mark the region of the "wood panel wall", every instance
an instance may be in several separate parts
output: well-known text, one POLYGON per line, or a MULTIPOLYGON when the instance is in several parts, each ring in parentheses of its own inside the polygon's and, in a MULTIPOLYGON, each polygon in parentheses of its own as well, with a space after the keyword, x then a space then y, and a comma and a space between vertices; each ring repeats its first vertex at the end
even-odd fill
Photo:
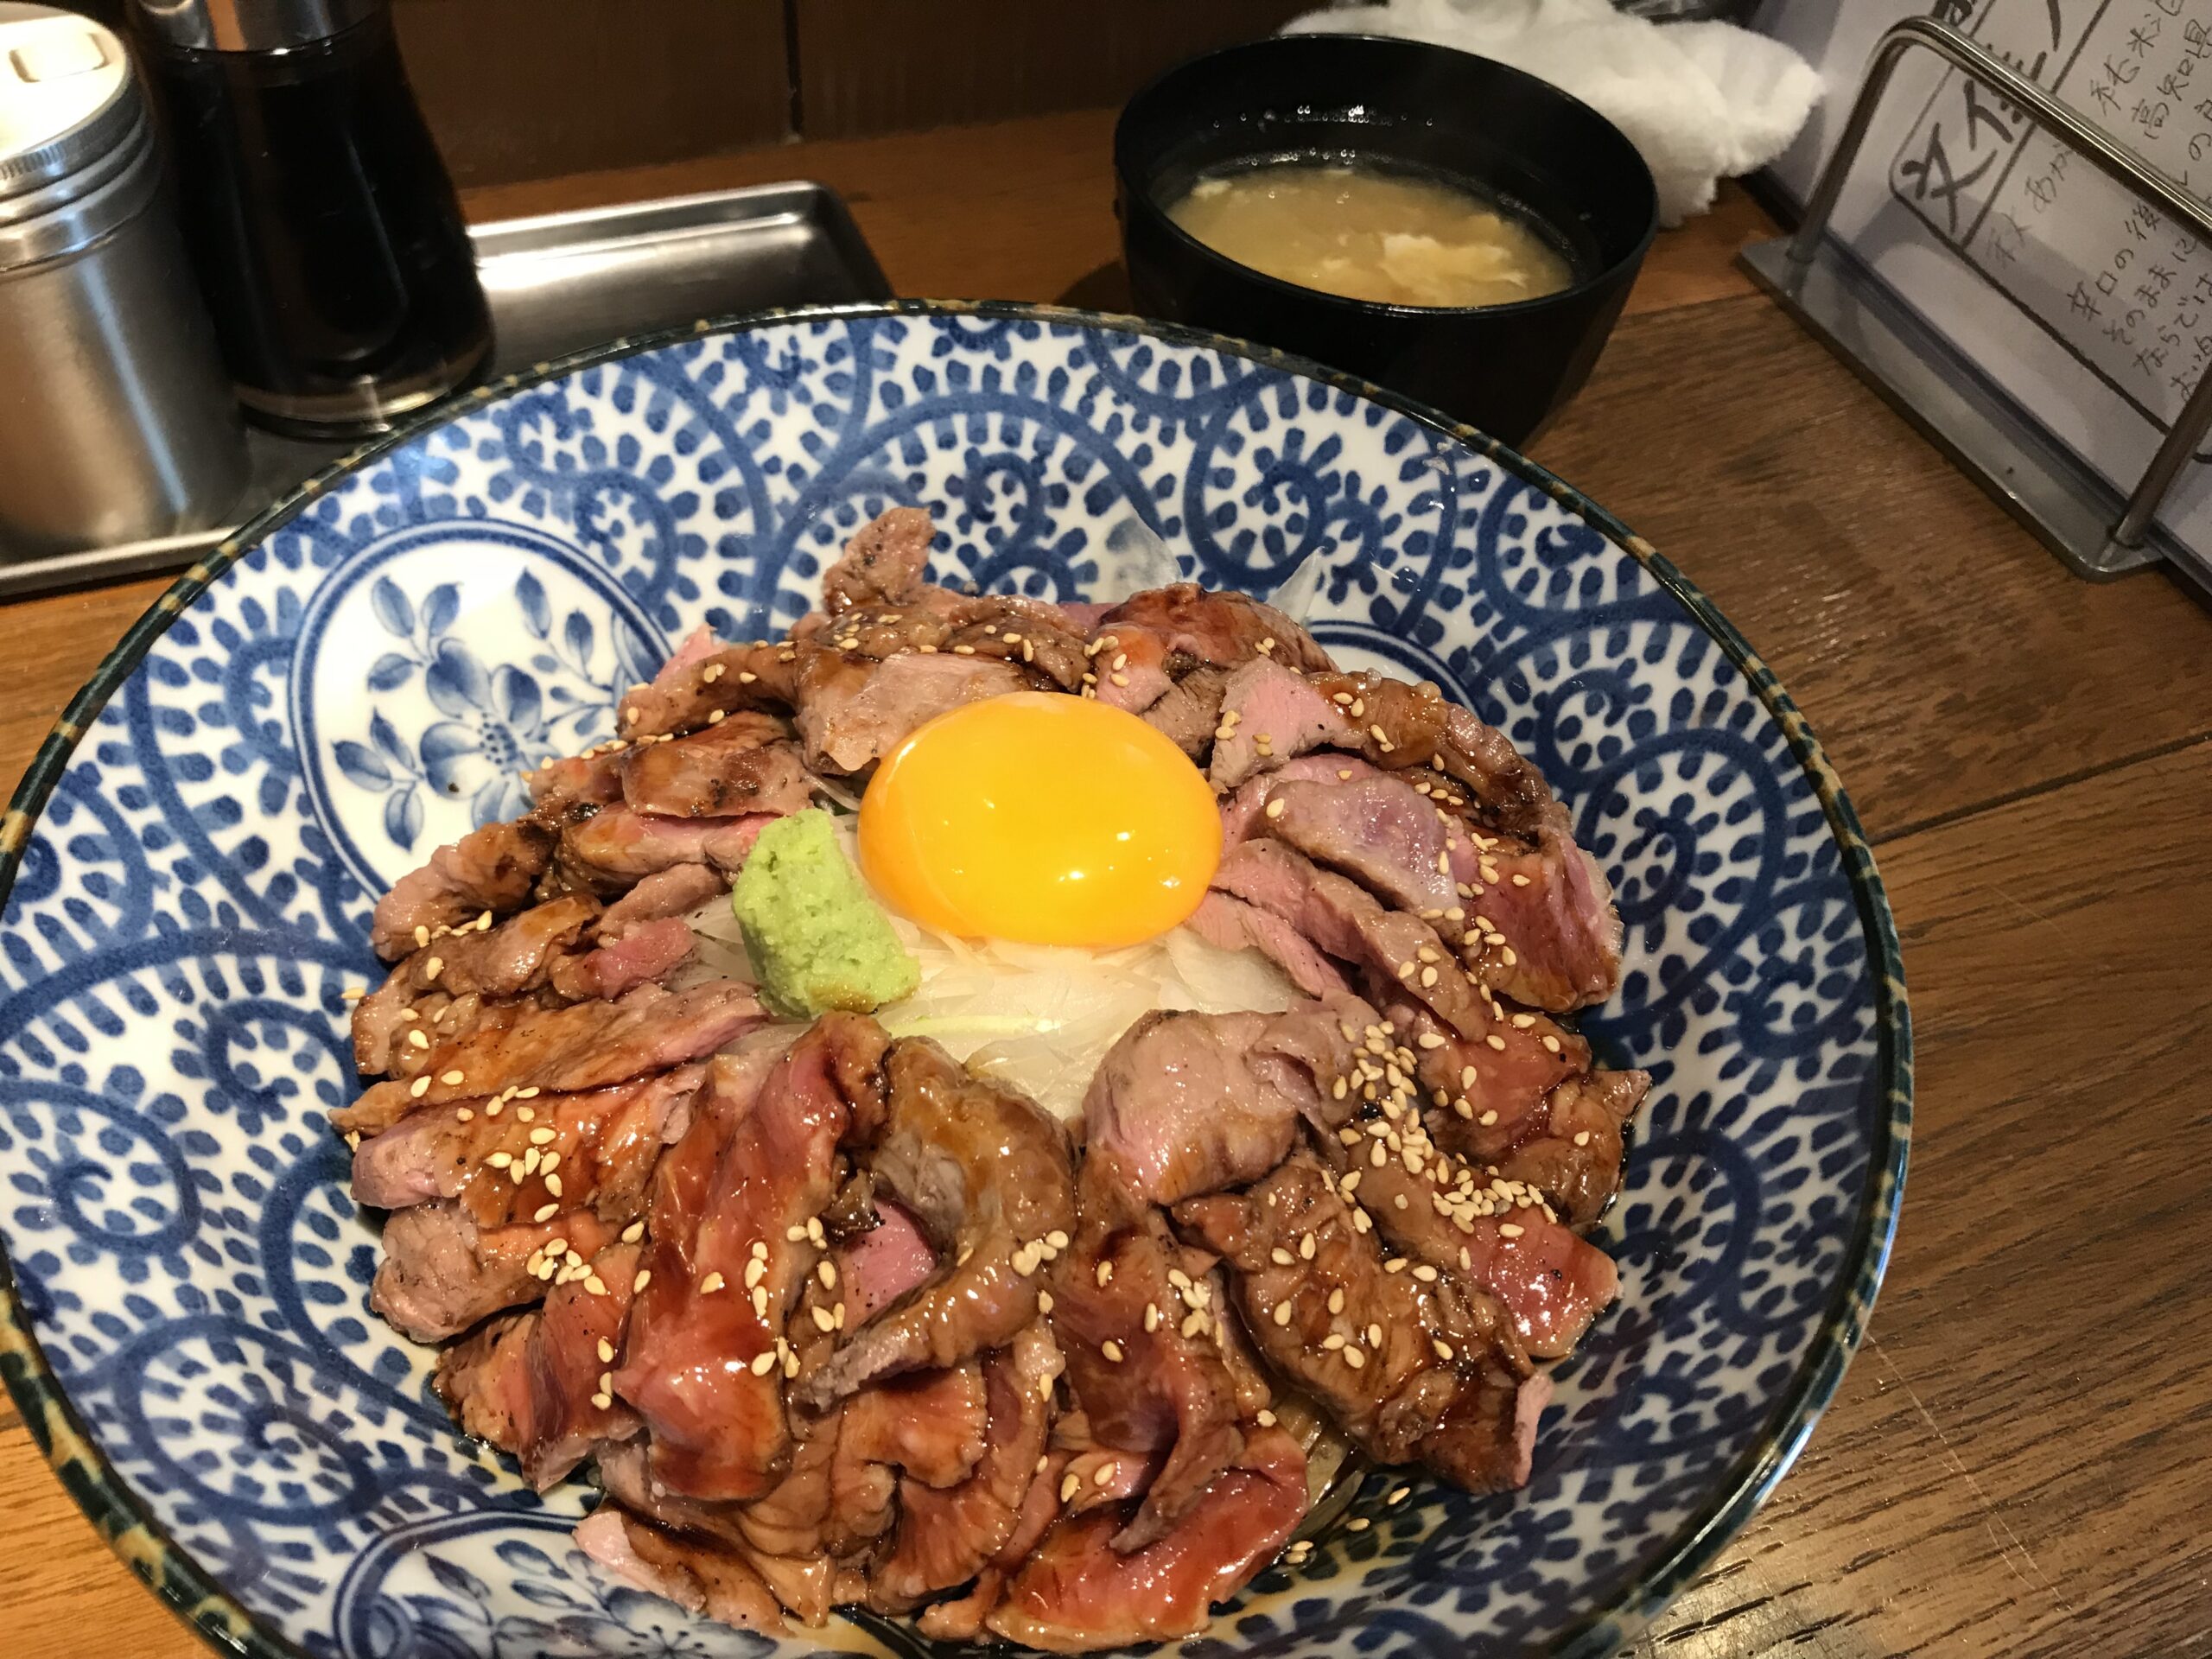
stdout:
MULTIPOLYGON (((1214 47, 1265 35, 1321 0, 391 0, 409 75, 458 185, 499 184, 725 153, 797 137, 848 137, 1118 105, 1147 79, 1177 61, 1214 47)), ((122 29, 127 0, 60 0, 122 29)))

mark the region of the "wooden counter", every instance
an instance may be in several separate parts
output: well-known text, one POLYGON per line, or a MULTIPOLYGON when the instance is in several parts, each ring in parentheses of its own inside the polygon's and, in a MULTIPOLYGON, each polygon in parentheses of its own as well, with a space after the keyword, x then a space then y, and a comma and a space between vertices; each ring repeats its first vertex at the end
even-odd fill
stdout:
MULTIPOLYGON (((2206 846, 2212 805, 2212 619, 2160 575, 2096 587, 2077 582, 1732 270, 1735 248, 1771 230, 1738 192, 1713 214, 1661 238, 1595 378, 1534 454, 1654 541, 1707 590, 1774 665, 1822 738, 1874 838, 1904 944, 1920 1062, 1913 1164, 1897 1253, 1866 1344, 1797 1467, 1749 1529, 1632 1650, 1640 1657, 2165 1655, 2195 1650, 2212 1630, 2212 1485, 2203 1440, 2212 1417, 2212 1296, 2196 1286, 2195 1247, 2212 1248, 2212 1084, 2194 1071, 2212 1028, 2212 982, 2194 957, 2212 930, 2206 846)), ((1107 151, 1111 115, 1088 111, 914 136, 807 143, 708 161, 480 191, 468 206, 484 217, 797 176, 820 178, 844 192, 899 292, 1122 304, 1107 151)), ((0 1645, 19 1659, 187 1659, 199 1646, 107 1552, 0 1402, 0 1645)), ((18 773, 60 708, 162 584, 151 581, 4 607, 12 649, 0 666, 0 772, 18 773)))

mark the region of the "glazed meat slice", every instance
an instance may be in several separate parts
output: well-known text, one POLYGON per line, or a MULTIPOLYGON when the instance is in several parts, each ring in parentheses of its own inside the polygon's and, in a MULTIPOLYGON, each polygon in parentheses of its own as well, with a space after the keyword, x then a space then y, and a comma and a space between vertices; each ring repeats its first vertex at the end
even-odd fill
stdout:
POLYGON ((577 1526, 575 1536, 579 1548, 620 1580, 721 1623, 773 1636, 788 1635, 789 1630, 775 1597, 736 1548, 727 1543, 676 1531, 645 1520, 609 1498, 577 1526))
POLYGON ((832 1014, 817 1022, 780 1056, 767 1039, 718 1058, 684 1139, 663 1156, 650 1198, 650 1240, 624 1365, 615 1376, 615 1392, 638 1409, 651 1430, 651 1476, 666 1491, 699 1499, 736 1500, 760 1497, 773 1488, 790 1464, 791 1436, 783 1402, 784 1328, 791 1305, 819 1255, 807 1229, 837 1187, 836 1147, 850 1123, 854 1104, 842 1081, 852 1070, 871 1068, 884 1043, 880 1028, 859 1016, 832 1014))
POLYGON ((1224 849, 1268 831, 1263 814, 1274 791, 1295 782, 1346 782, 1385 775, 1357 755, 1325 751, 1287 760, 1271 771, 1258 773, 1224 800, 1222 806, 1224 849))
MULTIPOLYGON (((1363 1209, 1382 1236, 1398 1249, 1491 1304, 1511 1325, 1512 1339, 1529 1352, 1548 1357, 1567 1354, 1618 1292, 1618 1274, 1611 1260, 1560 1223, 1535 1187, 1509 1176, 1472 1167, 1433 1144, 1424 1125, 1419 1102, 1408 1090, 1383 1094, 1379 1109, 1343 1127, 1322 1145, 1340 1173, 1338 1192, 1363 1209)), ((1488 1341, 1501 1339, 1493 1320, 1484 1322, 1488 1341)), ((1476 1297, 1462 1294, 1462 1302, 1474 1306, 1476 1297)))
POLYGON ((1319 868, 1295 850, 1271 840, 1249 840, 1227 851, 1214 877, 1213 887, 1292 924, 1325 954, 1361 967, 1429 1007, 1447 1027, 1471 1041, 1485 1042, 1501 1020, 1484 992, 1458 967, 1429 924, 1403 912, 1385 909, 1370 893, 1347 878, 1319 868))
POLYGON ((663 1147, 681 1138, 690 1123, 691 1102, 706 1077, 706 1067, 696 1064, 592 1091, 540 1096, 501 1103, 447 1104, 419 1109, 359 1146, 353 1158, 352 1191, 359 1203, 387 1210, 452 1198, 480 1226, 493 1227, 535 1217, 549 1204, 557 1211, 588 1206, 601 1219, 620 1227, 643 1212, 647 1184, 663 1147))
POLYGON ((1049 1449, 1040 1456, 1028 1480, 1027 1488, 1005 1541, 977 1574, 970 1589, 959 1598, 938 1601, 920 1610, 916 1622, 924 1635, 940 1641, 977 1641, 987 1616, 998 1605, 1007 1580, 1033 1553, 1062 1510, 1058 1494, 1069 1461, 1066 1453, 1049 1449))
POLYGON ((1204 764, 1215 741, 1229 676, 1221 669, 1205 667, 1192 670, 1143 711, 1142 717, 1165 734, 1193 761, 1204 764))
POLYGON ((966 703, 1030 688, 1028 680, 1016 664, 995 658, 932 653, 897 655, 881 662, 821 649, 807 656, 800 681, 797 722, 807 764, 812 769, 849 775, 864 772, 925 721, 966 703))
POLYGON ((626 1438, 639 1427, 635 1415, 607 1391, 605 1380, 622 1344, 638 1253, 636 1246, 616 1244, 592 1263, 601 1290, 575 1279, 550 1291, 540 1309, 493 1323, 440 1355, 433 1385, 467 1432, 517 1457, 532 1486, 542 1492, 564 1478, 601 1441, 626 1438))
POLYGON ((586 1091, 677 1065, 712 1052, 766 1020, 750 987, 735 981, 713 981, 676 993, 643 985, 616 1001, 524 1011, 510 1024, 435 1044, 413 1084, 387 1079, 332 1116, 340 1131, 372 1135, 387 1128, 415 1107, 470 1103, 528 1088, 555 1094, 586 1091))
POLYGON ((483 1230, 455 1203, 442 1202, 413 1206, 392 1214, 383 1230, 384 1254, 371 1290, 371 1306, 404 1334, 417 1341, 436 1342, 457 1334, 493 1313, 537 1301, 559 1274, 587 1264, 615 1239, 615 1230, 586 1211, 483 1230))
POLYGON ((1028 1099, 969 1073, 933 1043, 916 1039, 893 1045, 885 1068, 888 1092, 884 1122, 865 1159, 875 1181, 912 1213, 939 1257, 939 1267, 921 1287, 852 1333, 835 1355, 799 1384, 798 1397, 817 1410, 872 1380, 915 1369, 947 1366, 1007 1342, 1037 1317, 1038 1268, 1065 1249, 1076 1218, 1070 1152, 1061 1125, 1028 1099))
POLYGON ((1393 771, 1427 766, 1435 757, 1445 734, 1449 706, 1433 682, 1409 683, 1375 671, 1363 670, 1350 673, 1322 672, 1311 677, 1314 690, 1339 709, 1359 735, 1359 752, 1374 765, 1393 771))
MULTIPOLYGON (((1334 667, 1328 656, 1305 630, 1284 613, 1244 594, 1233 591, 1208 591, 1189 582, 1137 592, 1102 616, 1093 633, 1101 642, 1112 635, 1116 643, 1100 654, 1109 659, 1114 649, 1136 650, 1141 641, 1155 642, 1161 660, 1185 659, 1187 664, 1231 668, 1262 656, 1302 671, 1324 671, 1334 667)), ((1170 668, 1169 678, 1179 678, 1187 669, 1170 668)))
POLYGON ((1522 756, 1505 735, 1460 705, 1446 702, 1443 710, 1444 728, 1435 745, 1436 768, 1465 787, 1467 809, 1497 829, 1516 832, 1532 826, 1554 802, 1551 790, 1537 768, 1522 756))
POLYGON ((421 1026, 415 1002, 426 993, 511 998, 543 984, 552 961, 582 936, 596 916, 597 907, 586 899, 565 898, 532 907, 493 926, 488 910, 399 962, 382 985, 358 1005, 353 1023, 356 1067, 365 1074, 400 1069, 407 1048, 424 1049, 406 1040, 409 1026, 421 1026))
POLYGON ((1065 1357, 1069 1385, 1096 1442, 1112 1452, 1151 1460, 1156 1471, 1139 1514, 1116 1534, 1119 1547, 1134 1549, 1160 1538, 1243 1450, 1240 1422, 1248 1402, 1243 1379, 1231 1373, 1215 1336, 1219 1302, 1206 1278, 1211 1259, 1179 1246, 1156 1210, 1130 1226, 1092 1223, 1093 1208, 1120 1216, 1127 1203, 1120 1194, 1095 1201, 1086 1164, 1084 1227, 1075 1249, 1054 1264, 1052 1279, 1053 1329, 1065 1357))
POLYGON ((1054 1385, 1063 1363, 1047 1325, 1040 1319, 983 1363, 988 1409, 979 1459, 959 1484, 931 1483, 912 1468, 900 1484, 899 1526, 888 1553, 869 1574, 869 1603, 882 1611, 904 1612, 925 1599, 969 1582, 991 1563, 1013 1534, 1045 1451, 1053 1414, 1054 1385))
POLYGON ((621 798, 633 811, 688 818, 719 818, 760 813, 780 817, 807 806, 813 787, 780 720, 758 712, 740 712, 688 735, 634 745, 620 760, 621 798))
POLYGON ((552 830, 527 817, 512 822, 486 825, 434 852, 423 867, 402 877, 376 905, 371 925, 371 946, 389 961, 425 945, 442 931, 474 920, 486 910, 498 916, 519 908, 528 901, 537 880, 551 861, 556 839, 552 830))
POLYGON ((885 1202, 876 1205, 877 1224, 842 1241, 836 1254, 836 1270, 848 1310, 848 1325, 857 1328, 926 1281, 937 1266, 937 1255, 911 1215, 898 1205, 885 1202))
POLYGON ((1358 749, 1363 743, 1361 729, 1302 674, 1265 657, 1236 669, 1226 683, 1208 776, 1217 793, 1233 791, 1257 774, 1321 747, 1358 749))
POLYGON ((647 877, 682 865, 704 866, 726 874, 740 870, 763 827, 774 819, 769 815, 690 819, 635 811, 626 806, 608 806, 562 830, 559 845, 558 874, 569 887, 603 896, 621 893, 647 877))
POLYGON ((609 904, 601 918, 595 938, 601 945, 620 942, 633 930, 656 921, 682 918, 728 892, 728 881, 715 867, 702 864, 677 864, 642 878, 634 887, 609 904))
MULTIPOLYGON (((1649 1091, 1649 1074, 1638 1071, 1615 1071, 1600 1069, 1561 1083, 1545 1098, 1541 1132, 1531 1134, 1495 1161, 1500 1174, 1538 1191, 1573 1227, 1586 1230, 1601 1217, 1620 1185, 1624 1130, 1649 1091)), ((1448 1136, 1452 1128, 1471 1128, 1463 1123, 1440 1125, 1440 1132, 1448 1136)))
POLYGON ((582 810, 621 799, 621 767, 625 746, 618 741, 573 757, 549 757, 543 764, 522 775, 540 820, 556 823, 577 815, 582 810))
POLYGON ((1255 950, 1277 964, 1301 992, 1314 997, 1351 995, 1351 986, 1343 971, 1288 920, 1219 891, 1208 891, 1185 925, 1208 943, 1226 950, 1255 950))
POLYGON ((688 923, 681 918, 665 918, 630 926, 620 938, 555 959, 550 972, 550 986, 555 995, 567 1001, 613 1000, 647 982, 658 982, 692 956, 697 942, 688 923))
POLYGON ((912 506, 889 509, 866 524, 849 541, 842 556, 825 572, 823 582, 823 603, 831 617, 861 606, 906 603, 924 584, 928 553, 935 531, 929 512, 912 506))
POLYGON ((1278 1553, 1306 1512, 1306 1457, 1293 1440, 1280 1428, 1256 1429, 1235 1465, 1221 1472, 1183 1521, 1160 1539, 1131 1554, 1116 1549, 1117 1515, 1109 1510, 1073 1516, 1057 1523, 1007 1585, 1003 1599, 985 1620, 991 1631, 1008 1641, 1056 1652, 1078 1652, 1194 1635, 1206 1626, 1213 1605, 1228 1599, 1278 1553))
POLYGON ((1313 1395, 1347 1436, 1380 1462, 1419 1461, 1469 1491, 1481 1492, 1516 1487, 1527 1480, 1537 1421, 1549 1386, 1514 1345, 1500 1344, 1495 1319, 1466 1318, 1467 1301, 1444 1281, 1388 1270, 1365 1212, 1344 1198, 1327 1170, 1309 1154, 1300 1152, 1247 1192, 1191 1199, 1177 1208, 1177 1221, 1232 1267, 1246 1328, 1271 1366, 1313 1395))
POLYGON ((622 738, 630 741, 696 731, 707 728, 716 715, 729 716, 741 710, 787 710, 795 701, 798 653, 789 643, 755 641, 720 646, 703 657, 681 661, 672 658, 649 685, 631 688, 620 700, 619 728, 622 738))
POLYGON ((1618 986, 1624 934, 1609 883, 1595 861, 1568 834, 1565 808, 1551 804, 1535 810, 1532 842, 1487 837, 1476 831, 1459 838, 1449 851, 1467 923, 1458 941, 1462 957, 1478 977, 1501 994, 1530 1005, 1560 1012, 1605 1001, 1618 986))
POLYGON ((1357 1033, 1376 1020, 1373 1009, 1347 996, 1334 1009, 1311 1001, 1281 1014, 1155 1012, 1141 1016, 1106 1053, 1084 1099, 1086 1147, 1083 1191, 1086 1222, 1130 1221, 1151 1207, 1259 1179, 1291 1151, 1302 1116, 1321 1117, 1332 1084, 1352 1070, 1357 1033), (1118 1216, 1109 1208, 1117 1198, 1127 1205, 1118 1216))
POLYGON ((958 1486, 974 1472, 986 1452, 988 1410, 983 1366, 972 1360, 946 1370, 909 1374, 862 1389, 837 1408, 837 1443, 830 1476, 829 1529, 812 1546, 842 1557, 856 1553, 891 1530, 904 1471, 910 1491, 926 1493, 958 1486))
POLYGON ((1386 904, 1436 922, 1455 909, 1454 923, 1465 918, 1447 840, 1471 849, 1465 829, 1424 798, 1405 777, 1371 771, 1348 782, 1289 782, 1274 788, 1263 810, 1264 832, 1298 849, 1316 863, 1355 878, 1386 904))

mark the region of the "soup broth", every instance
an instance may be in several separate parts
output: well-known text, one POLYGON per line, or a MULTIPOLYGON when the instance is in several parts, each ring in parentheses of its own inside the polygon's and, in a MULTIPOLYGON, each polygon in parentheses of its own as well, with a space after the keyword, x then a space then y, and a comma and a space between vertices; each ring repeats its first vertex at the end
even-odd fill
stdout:
POLYGON ((1204 175, 1167 211, 1178 226, 1225 257, 1281 280, 1343 296, 1400 305, 1462 308, 1509 303, 1559 292, 1572 284, 1573 272, 1565 257, 1538 232, 1460 185, 1366 166, 1306 162, 1244 167, 1204 175))

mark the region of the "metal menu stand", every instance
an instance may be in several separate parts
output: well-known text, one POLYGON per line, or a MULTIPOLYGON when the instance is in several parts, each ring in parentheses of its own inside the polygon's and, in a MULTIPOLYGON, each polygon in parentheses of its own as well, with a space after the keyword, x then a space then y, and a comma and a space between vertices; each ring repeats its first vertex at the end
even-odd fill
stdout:
POLYGON ((2123 499, 1900 301, 1827 230, 1835 205, 1898 61, 1915 48, 1929 50, 2026 111, 2118 183, 2151 202, 2212 245, 2212 211, 2164 171, 2157 169, 1955 28, 1930 18, 1912 16, 1885 32, 1872 57, 1834 151, 1816 181, 1795 236, 1746 249, 1742 263, 1796 317, 1977 480, 2081 576, 2101 581, 2158 562, 2165 536, 2152 532, 2155 515, 2183 465, 2212 428, 2212 369, 2199 378, 2132 493, 2123 499))

